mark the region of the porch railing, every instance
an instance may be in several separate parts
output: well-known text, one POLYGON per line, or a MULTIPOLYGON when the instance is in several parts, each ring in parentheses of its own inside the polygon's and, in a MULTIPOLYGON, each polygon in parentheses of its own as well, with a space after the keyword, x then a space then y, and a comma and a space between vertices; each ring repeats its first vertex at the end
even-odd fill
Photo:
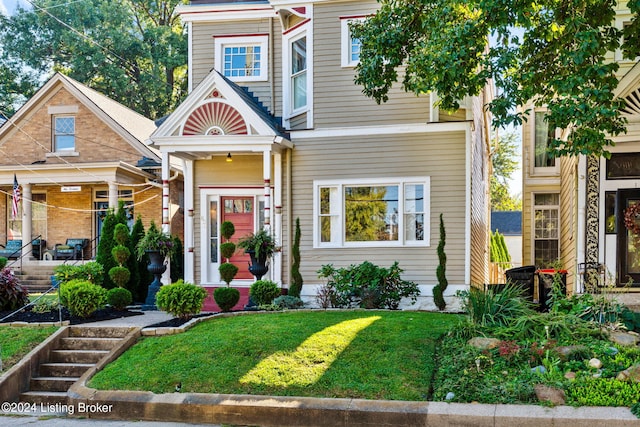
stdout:
MULTIPOLYGON (((14 260, 8 260, 6 267, 13 268, 19 268, 22 272, 22 265, 23 265, 22 261, 25 256, 31 255, 33 251, 33 247, 31 245, 31 249, 28 253, 23 253, 23 249, 33 243, 32 242, 37 240, 40 241, 43 235, 39 235, 31 239, 31 242, 26 243, 22 245, 19 251, 20 255, 14 260)), ((14 252, 17 253, 18 251, 14 252)))

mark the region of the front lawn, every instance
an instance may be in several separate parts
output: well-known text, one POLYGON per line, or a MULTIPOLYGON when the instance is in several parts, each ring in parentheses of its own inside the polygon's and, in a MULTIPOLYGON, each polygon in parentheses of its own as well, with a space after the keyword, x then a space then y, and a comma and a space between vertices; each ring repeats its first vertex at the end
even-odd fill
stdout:
POLYGON ((48 327, 25 327, 3 326, 0 329, 0 358, 2 362, 2 366, 1 373, 5 372, 25 355, 43 341, 59 328, 54 326, 48 327))
POLYGON ((183 334, 144 338, 93 378, 88 386, 99 389, 146 390, 158 393, 173 392, 180 383, 182 392, 340 397, 393 400, 424 400, 428 398, 436 358, 435 351, 438 339, 460 321, 460 316, 440 313, 359 310, 347 311, 284 312, 215 318, 197 325, 183 334))

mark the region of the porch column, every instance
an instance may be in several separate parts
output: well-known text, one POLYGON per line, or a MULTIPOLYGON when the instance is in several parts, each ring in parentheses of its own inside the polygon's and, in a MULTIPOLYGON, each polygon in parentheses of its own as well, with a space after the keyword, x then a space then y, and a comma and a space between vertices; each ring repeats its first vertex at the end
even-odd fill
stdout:
POLYGON ((32 242, 32 188, 31 184, 27 183, 22 185, 23 214, 22 217, 22 244, 25 245, 22 250, 22 255, 30 254, 32 250, 31 240, 32 242))
POLYGON ((109 209, 113 209, 113 212, 117 212, 118 206, 118 187, 116 183, 114 182, 109 182, 108 185, 108 199, 109 209))
POLYGON ((264 189, 264 227, 267 231, 271 231, 271 165, 271 155, 270 151, 263 151, 263 167, 264 189))
POLYGON ((191 283, 195 283, 195 274, 194 233, 194 195, 193 160, 183 160, 184 188, 184 208, 186 214, 184 218, 184 246, 185 250, 184 257, 184 280, 191 283))
MULTIPOLYGON (((169 211, 169 176, 170 172, 169 153, 166 152, 162 152, 162 168, 161 172, 162 176, 162 232, 170 234, 169 211)), ((162 284, 167 284, 171 283, 170 274, 170 263, 167 263, 167 268, 162 277, 162 284)))
POLYGON ((587 157, 587 171, 586 194, 586 215, 585 260, 586 263, 596 263, 600 262, 599 257, 599 191, 600 169, 600 162, 599 157, 591 155, 587 157))
MULTIPOLYGON (((275 209, 274 216, 274 232, 277 244, 282 248, 282 158, 281 153, 277 152, 274 155, 274 205, 275 209)), ((282 251, 274 253, 273 264, 273 271, 274 281, 282 286, 282 251)))

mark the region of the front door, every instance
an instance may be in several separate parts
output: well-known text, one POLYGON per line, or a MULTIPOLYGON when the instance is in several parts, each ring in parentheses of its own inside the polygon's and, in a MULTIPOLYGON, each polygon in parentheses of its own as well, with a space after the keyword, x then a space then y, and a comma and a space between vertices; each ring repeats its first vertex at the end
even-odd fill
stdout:
MULTIPOLYGON (((229 221, 233 223, 235 228, 235 232, 231 239, 231 241, 237 244, 238 240, 247 235, 254 232, 254 198, 243 196, 223 196, 221 199, 222 208, 221 221, 229 221)), ((246 255, 242 249, 238 249, 234 255, 229 261, 237 266, 239 269, 235 279, 252 279, 253 275, 248 270, 250 257, 246 255)))
POLYGON ((624 286, 630 279, 634 280, 632 286, 636 287, 640 286, 640 189, 622 189, 617 191, 617 198, 616 202, 617 210, 617 252, 616 256, 617 260, 617 286, 624 286))

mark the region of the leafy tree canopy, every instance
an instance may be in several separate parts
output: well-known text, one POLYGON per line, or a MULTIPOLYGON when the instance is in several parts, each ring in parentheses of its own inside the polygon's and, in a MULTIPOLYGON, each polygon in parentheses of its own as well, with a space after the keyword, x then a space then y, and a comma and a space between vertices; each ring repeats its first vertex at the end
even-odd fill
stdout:
POLYGON ((525 105, 548 108, 547 119, 558 127, 572 129, 567 141, 556 140, 550 145, 554 155, 606 154, 606 147, 612 144, 610 137, 625 132, 626 120, 620 114, 621 101, 614 97, 618 64, 609 60, 620 47, 628 58, 635 58, 640 52, 640 24, 637 17, 640 0, 627 2, 634 18, 624 31, 614 27, 616 0, 381 0, 381 9, 363 23, 352 25, 353 36, 359 38, 362 44, 359 64, 356 69, 356 83, 363 85, 363 92, 380 103, 386 101, 390 87, 401 77, 404 90, 420 94, 437 91, 442 109, 456 110, 463 96, 476 95, 492 79, 497 87, 497 94, 488 106, 493 115, 495 127, 522 123, 528 113, 518 108, 525 105))
POLYGON ((187 0, 79 0, 71 2, 64 0, 32 0, 33 10, 19 9, 14 16, 0 16, 0 70, 0 98, 6 104, 2 105, 8 112, 20 94, 30 95, 45 77, 58 70, 150 118, 161 117, 174 109, 186 91, 187 40, 179 18, 174 12, 176 6, 187 0))
POLYGON ((519 133, 514 130, 498 134, 493 138, 494 144, 491 152, 492 174, 490 182, 490 188, 491 208, 495 211, 516 211, 522 209, 522 202, 520 198, 510 194, 509 184, 509 180, 518 167, 518 147, 519 133))

